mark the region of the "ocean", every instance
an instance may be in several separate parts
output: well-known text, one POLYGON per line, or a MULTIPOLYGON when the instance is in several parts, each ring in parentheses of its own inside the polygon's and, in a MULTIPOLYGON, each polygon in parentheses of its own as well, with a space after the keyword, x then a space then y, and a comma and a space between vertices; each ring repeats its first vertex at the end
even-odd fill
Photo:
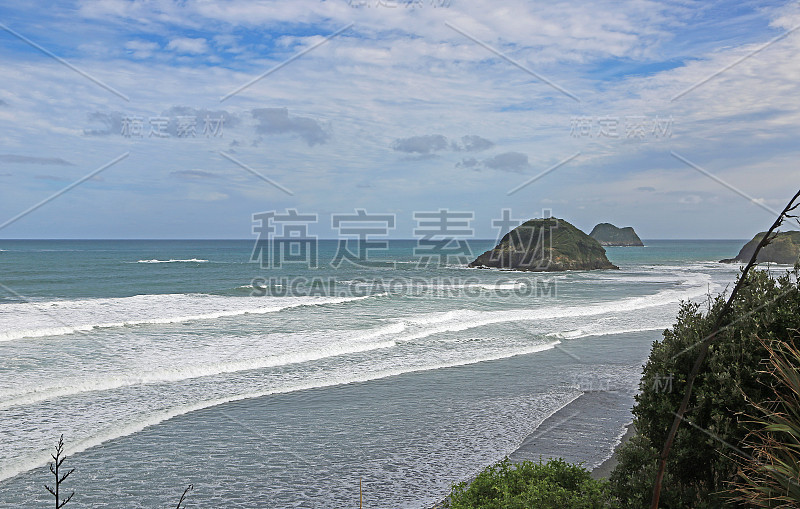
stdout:
MULTIPOLYGON (((733 284, 739 267, 716 262, 736 254, 745 241, 649 240, 644 247, 607 247, 608 258, 621 270, 532 273, 470 269, 461 264, 419 266, 412 241, 393 241, 365 267, 346 261, 332 269, 336 241, 320 241, 318 267, 293 262, 269 269, 251 261, 252 241, 158 241, 0 240, 0 507, 44 507, 53 501, 42 485, 52 481, 46 462, 61 433, 69 456, 63 466, 76 469, 61 490, 77 492, 68 507, 174 507, 187 484, 189 507, 358 508, 360 484, 365 508, 427 508, 444 497, 451 487, 525 444, 531 458, 561 457, 593 468, 609 457, 630 419, 630 409, 650 347, 673 322, 681 300, 703 301, 733 284)), ((489 240, 469 244, 476 255, 493 246, 489 240)))

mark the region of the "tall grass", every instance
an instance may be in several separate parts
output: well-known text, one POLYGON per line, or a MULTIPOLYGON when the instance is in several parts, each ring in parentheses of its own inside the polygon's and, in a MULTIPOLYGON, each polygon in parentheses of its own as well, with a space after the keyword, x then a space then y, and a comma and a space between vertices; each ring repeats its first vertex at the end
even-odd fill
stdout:
POLYGON ((769 355, 766 372, 772 376, 772 399, 755 405, 761 415, 753 418, 756 428, 745 438, 745 445, 752 449, 752 457, 742 462, 734 488, 735 499, 752 507, 781 508, 800 507, 800 351, 793 341, 761 340, 769 355))

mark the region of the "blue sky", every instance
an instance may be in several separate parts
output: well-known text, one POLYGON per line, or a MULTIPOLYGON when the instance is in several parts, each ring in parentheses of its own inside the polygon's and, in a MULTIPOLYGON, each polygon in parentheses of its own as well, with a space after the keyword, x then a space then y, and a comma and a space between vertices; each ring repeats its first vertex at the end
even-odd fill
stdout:
POLYGON ((403 0, 268 1, 244 2, 102 0, 91 2, 21 2, 0 7, 0 175, 0 225, 16 217, 122 155, 126 157, 0 229, 0 238, 251 238, 252 213, 291 208, 318 214, 317 235, 331 238, 330 215, 359 209, 398 216, 393 238, 413 238, 413 212, 444 209, 473 212, 476 237, 494 237, 491 221, 509 207, 517 218, 539 217, 545 208, 588 232, 598 221, 634 226, 642 238, 747 238, 769 226, 800 183, 800 59, 800 8, 793 2, 646 1, 570 2, 403 0), (217 131, 204 134, 205 118, 225 120, 217 131), (123 132, 141 118, 142 137, 123 132), (196 119, 194 137, 177 124, 196 119), (244 89, 244 85, 276 67, 280 67, 244 89))

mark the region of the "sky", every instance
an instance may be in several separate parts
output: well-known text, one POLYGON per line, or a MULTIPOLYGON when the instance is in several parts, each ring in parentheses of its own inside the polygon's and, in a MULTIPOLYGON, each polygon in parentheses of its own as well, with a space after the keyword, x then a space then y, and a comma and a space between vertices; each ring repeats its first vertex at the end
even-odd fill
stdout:
POLYGON ((800 185, 800 5, 796 2, 614 0, 589 2, 498 0, 294 0, 290 1, 116 0, 46 2, 35 0, 0 5, 0 238, 253 238, 254 215, 263 212, 317 214, 310 232, 326 239, 342 233, 331 225, 334 214, 395 214, 394 238, 414 238, 421 211, 470 212, 469 229, 476 238, 494 238, 504 208, 517 220, 553 214, 588 232, 600 221, 634 227, 641 238, 747 239, 767 228, 800 185))

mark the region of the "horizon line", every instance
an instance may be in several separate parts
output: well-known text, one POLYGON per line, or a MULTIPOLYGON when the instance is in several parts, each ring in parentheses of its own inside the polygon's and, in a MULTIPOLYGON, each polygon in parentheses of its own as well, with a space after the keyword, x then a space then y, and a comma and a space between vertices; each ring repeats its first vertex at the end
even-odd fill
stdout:
MULTIPOLYGON (((259 239, 247 238, 140 238, 79 238, 0 238, 0 242, 7 241, 243 241, 254 242, 259 239)), ((640 239, 643 241, 663 241, 667 240, 682 241, 739 241, 743 240, 748 241, 753 238, 698 238, 652 238, 640 239)), ((382 240, 391 241, 418 241, 418 238, 386 238, 382 239, 372 239, 372 241, 378 241, 382 240)), ((332 241, 349 240, 354 241, 359 239, 337 238, 316 238, 317 241, 332 241)), ((473 238, 469 239, 459 239, 457 240, 476 241, 496 241, 496 238, 473 238)), ((313 238, 298 238, 293 240, 310 240, 313 238)), ((642 247, 640 246, 620 246, 623 247, 642 247)), ((621 247, 619 246, 603 246, 606 247, 621 247)), ((454 237, 449 239, 454 241, 454 237)))

